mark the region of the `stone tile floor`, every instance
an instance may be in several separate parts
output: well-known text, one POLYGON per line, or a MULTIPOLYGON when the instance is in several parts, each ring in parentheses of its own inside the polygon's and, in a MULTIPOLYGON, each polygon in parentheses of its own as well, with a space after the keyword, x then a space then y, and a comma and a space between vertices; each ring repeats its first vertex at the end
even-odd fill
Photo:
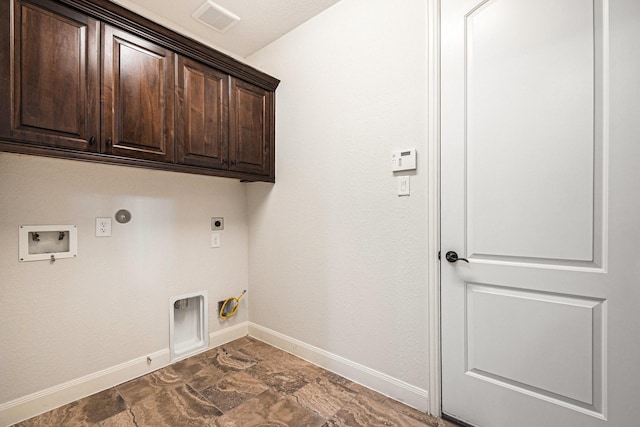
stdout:
POLYGON ((149 374, 14 425, 22 427, 51 426, 147 427, 185 427, 189 426, 232 427, 292 426, 296 427, 387 426, 410 426, 453 427, 450 423, 432 417, 255 339, 245 337, 181 361, 149 374))

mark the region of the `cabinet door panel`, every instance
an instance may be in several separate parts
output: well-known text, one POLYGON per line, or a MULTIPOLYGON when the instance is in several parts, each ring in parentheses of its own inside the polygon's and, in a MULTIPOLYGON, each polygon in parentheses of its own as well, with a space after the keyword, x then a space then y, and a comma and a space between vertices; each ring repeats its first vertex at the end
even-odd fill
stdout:
POLYGON ((230 144, 230 170, 274 177, 273 176, 274 146, 274 137, 273 132, 274 126, 273 93, 243 81, 232 79, 231 91, 230 144))
POLYGON ((105 25, 104 30, 104 50, 103 85, 104 107, 103 118, 105 149, 106 153, 151 160, 174 161, 174 144, 173 139, 174 125, 173 121, 174 85, 174 56, 172 52, 125 32, 105 25))
POLYGON ((228 116, 229 76, 207 66, 184 57, 178 57, 178 80, 177 143, 178 162, 198 166, 221 169, 228 169, 228 133, 229 125, 228 116))
POLYGON ((96 151, 98 146, 99 115, 98 58, 98 22, 60 5, 47 1, 38 1, 34 4, 16 1, 14 10, 13 85, 9 136, 27 142, 86 151, 96 151))

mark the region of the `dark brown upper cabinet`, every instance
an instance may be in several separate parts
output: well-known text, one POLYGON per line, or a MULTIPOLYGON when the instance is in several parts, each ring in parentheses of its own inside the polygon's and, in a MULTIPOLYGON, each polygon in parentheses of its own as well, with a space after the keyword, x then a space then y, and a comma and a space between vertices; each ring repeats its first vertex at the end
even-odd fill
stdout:
POLYGON ((228 169, 228 145, 229 125, 228 116, 229 94, 229 76, 213 68, 179 55, 178 61, 177 112, 177 142, 178 162, 190 165, 220 169, 228 169))
MULTIPOLYGON (((8 19, 4 19, 6 29, 13 28, 13 56, 3 64, 11 69, 13 79, 3 79, 8 85, 9 97, 2 100, 5 105, 1 114, 0 134, 27 143, 92 152, 98 151, 99 125, 99 27, 98 21, 59 4, 45 1, 29 2, 17 1, 7 2, 3 7, 3 14, 9 11, 8 4, 14 4, 13 26, 8 25, 8 19)), ((2 46, 3 56, 11 55, 9 46, 2 46)))
POLYGON ((274 155, 273 132, 274 121, 273 108, 273 93, 252 84, 233 78, 212 68, 180 56, 178 62, 177 112, 178 122, 178 162, 193 165, 232 171, 273 178, 273 159, 274 155))
POLYGON ((250 181, 275 181, 274 111, 275 93, 279 80, 204 45, 167 29, 108 0, 0 0, 0 151, 55 157, 233 178, 250 181))
POLYGON ((249 83, 233 78, 231 82, 230 149, 230 170, 273 177, 273 167, 275 155, 274 138, 274 110, 273 93, 249 83))
POLYGON ((173 161, 174 157, 173 133, 174 129, 174 53, 157 45, 105 24, 103 40, 103 137, 105 153, 150 160, 173 161))

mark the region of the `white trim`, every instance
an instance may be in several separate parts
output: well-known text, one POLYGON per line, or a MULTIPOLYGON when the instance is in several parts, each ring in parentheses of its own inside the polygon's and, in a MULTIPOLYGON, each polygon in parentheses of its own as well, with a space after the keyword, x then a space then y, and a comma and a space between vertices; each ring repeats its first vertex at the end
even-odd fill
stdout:
MULTIPOLYGON (((291 353, 308 361, 422 411, 428 411, 430 400, 428 391, 362 365, 269 329, 249 322, 243 322, 238 324, 209 334, 209 347, 185 356, 189 357, 248 335, 291 353)), ((115 386, 162 368, 181 359, 170 361, 170 349, 166 348, 150 354, 151 363, 147 363, 147 356, 143 356, 103 370, 95 372, 80 378, 63 383, 0 405, 0 425, 8 426, 46 412, 69 403, 115 386)))
POLYGON ((11 425, 85 397, 146 374, 161 368, 169 364, 170 354, 169 349, 167 348, 148 355, 152 362, 147 364, 147 356, 143 356, 103 370, 95 372, 80 378, 63 383, 0 405, 0 425, 5 426, 11 425))
POLYGON ((429 396, 428 391, 414 386, 405 382, 342 357, 256 324, 249 322, 249 336, 257 339, 288 352, 321 367, 374 390, 422 411, 428 411, 429 396))
POLYGON ((183 359, 248 335, 248 321, 213 332, 209 334, 209 346, 192 352, 174 360, 170 360, 170 349, 166 348, 150 354, 151 363, 147 363, 147 355, 123 363, 37 392, 0 405, 0 426, 5 427, 38 415, 67 404, 147 374, 183 359))
POLYGON ((427 186, 428 190, 427 205, 427 215, 428 221, 427 228, 428 256, 427 260, 428 282, 428 332, 429 352, 428 356, 429 400, 428 411, 432 416, 441 417, 441 342, 440 309, 440 263, 438 259, 438 253, 440 249, 440 0, 427 0, 427 41, 428 45, 427 60, 427 77, 428 139, 427 143, 428 151, 428 165, 427 186))
POLYGON ((245 321, 237 325, 231 326, 215 332, 209 333, 209 348, 213 348, 230 342, 243 337, 247 336, 249 333, 249 322, 245 321))

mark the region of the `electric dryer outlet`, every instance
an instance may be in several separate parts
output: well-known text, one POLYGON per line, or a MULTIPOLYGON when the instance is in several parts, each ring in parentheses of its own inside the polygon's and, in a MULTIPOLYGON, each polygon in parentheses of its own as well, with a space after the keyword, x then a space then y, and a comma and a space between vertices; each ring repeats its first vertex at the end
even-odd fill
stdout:
POLYGON ((224 230, 224 218, 222 217, 212 217, 211 220, 211 230, 224 230))

